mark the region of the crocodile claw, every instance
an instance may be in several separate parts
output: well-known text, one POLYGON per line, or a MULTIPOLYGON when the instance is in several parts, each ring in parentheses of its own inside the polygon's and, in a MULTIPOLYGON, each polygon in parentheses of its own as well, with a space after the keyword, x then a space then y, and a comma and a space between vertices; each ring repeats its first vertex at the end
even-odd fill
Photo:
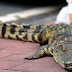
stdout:
POLYGON ((34 59, 32 56, 30 56, 23 59, 32 60, 34 59))

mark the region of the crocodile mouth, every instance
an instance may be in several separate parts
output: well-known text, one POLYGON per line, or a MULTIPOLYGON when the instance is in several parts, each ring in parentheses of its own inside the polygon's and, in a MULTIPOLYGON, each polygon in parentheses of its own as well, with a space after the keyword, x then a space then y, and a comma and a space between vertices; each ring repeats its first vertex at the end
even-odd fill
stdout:
POLYGON ((65 68, 65 69, 70 70, 72 70, 72 61, 69 61, 64 64, 65 68))

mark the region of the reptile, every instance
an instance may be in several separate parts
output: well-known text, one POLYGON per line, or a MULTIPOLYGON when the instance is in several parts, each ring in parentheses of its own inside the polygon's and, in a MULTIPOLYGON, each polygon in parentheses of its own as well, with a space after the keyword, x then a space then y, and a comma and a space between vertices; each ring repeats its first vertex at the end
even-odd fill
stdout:
POLYGON ((30 60, 35 59, 37 59, 45 55, 52 55, 55 61, 59 64, 64 68, 68 70, 72 70, 72 25, 70 24, 71 25, 65 24, 60 24, 44 25, 34 25, 24 24, 24 23, 19 25, 14 23, 10 24, 6 23, 4 23, 0 21, 0 37, 8 39, 16 39, 24 41, 35 42, 39 43, 40 45, 40 47, 36 53, 30 56, 25 58, 26 59, 30 60))

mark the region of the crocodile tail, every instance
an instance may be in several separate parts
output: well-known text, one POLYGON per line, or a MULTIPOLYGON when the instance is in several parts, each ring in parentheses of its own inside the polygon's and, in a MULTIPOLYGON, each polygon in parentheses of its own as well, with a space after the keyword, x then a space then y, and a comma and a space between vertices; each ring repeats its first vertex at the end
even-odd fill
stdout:
POLYGON ((24 23, 20 25, 13 23, 11 24, 0 22, 0 37, 6 38, 9 39, 17 39, 25 41, 38 42, 39 42, 39 38, 38 37, 40 33, 43 29, 47 28, 47 25, 34 25, 24 24, 24 23))
POLYGON ((24 24, 24 23, 20 25, 19 25, 15 23, 11 23, 12 24, 4 23, 0 21, 0 37, 7 38, 7 39, 10 38, 10 39, 18 39, 18 36, 22 35, 21 33, 25 33, 26 34, 28 31, 31 32, 37 28, 35 28, 36 26, 33 25, 33 26, 28 24, 24 24), (29 30, 30 30, 30 31, 29 30))
POLYGON ((0 22, 0 37, 9 38, 16 39, 16 35, 17 35, 20 28, 20 26, 14 23, 11 24, 0 22))

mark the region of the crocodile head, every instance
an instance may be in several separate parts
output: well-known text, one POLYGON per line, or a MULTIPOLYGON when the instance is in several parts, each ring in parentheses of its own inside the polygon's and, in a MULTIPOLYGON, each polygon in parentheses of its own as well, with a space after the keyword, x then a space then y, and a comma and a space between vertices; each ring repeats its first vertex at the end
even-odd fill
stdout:
POLYGON ((52 46, 50 50, 56 62, 58 63, 64 68, 68 70, 72 70, 72 41, 65 41, 67 42, 62 42, 58 43, 53 46, 52 46))

